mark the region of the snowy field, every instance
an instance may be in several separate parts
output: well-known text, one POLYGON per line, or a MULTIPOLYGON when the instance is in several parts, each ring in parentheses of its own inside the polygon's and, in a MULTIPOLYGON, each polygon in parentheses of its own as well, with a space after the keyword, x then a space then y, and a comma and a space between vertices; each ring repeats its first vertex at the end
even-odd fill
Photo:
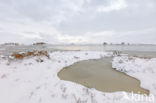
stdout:
POLYGON ((8 59, 4 59, 1 55, 0 60, 0 103, 155 103, 156 95, 156 58, 148 59, 140 58, 124 56, 113 57, 112 66, 118 70, 134 77, 141 81, 141 86, 151 91, 149 96, 145 96, 128 93, 122 91, 111 93, 106 93, 98 91, 93 88, 87 88, 79 84, 67 81, 60 80, 57 75, 57 74, 62 68, 70 65, 81 60, 96 59, 107 56, 112 56, 111 52, 86 51, 69 51, 63 52, 57 51, 59 52, 54 52, 50 53, 50 60, 45 57, 27 57, 22 60, 8 59), (44 62, 37 62, 40 58, 44 62))

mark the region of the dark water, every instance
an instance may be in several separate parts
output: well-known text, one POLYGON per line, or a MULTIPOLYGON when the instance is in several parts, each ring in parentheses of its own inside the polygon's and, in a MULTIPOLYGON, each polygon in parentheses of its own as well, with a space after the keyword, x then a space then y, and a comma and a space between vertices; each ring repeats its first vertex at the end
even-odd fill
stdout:
POLYGON ((95 88, 98 90, 105 92, 111 92, 124 91, 129 92, 133 91, 134 93, 149 94, 149 91, 140 87, 140 81, 121 72, 117 71, 114 69, 112 69, 112 67, 111 62, 112 58, 103 58, 105 59, 93 60, 89 60, 78 62, 70 66, 66 67, 59 72, 58 75, 60 78, 60 79, 74 82, 78 83, 90 88, 95 88))

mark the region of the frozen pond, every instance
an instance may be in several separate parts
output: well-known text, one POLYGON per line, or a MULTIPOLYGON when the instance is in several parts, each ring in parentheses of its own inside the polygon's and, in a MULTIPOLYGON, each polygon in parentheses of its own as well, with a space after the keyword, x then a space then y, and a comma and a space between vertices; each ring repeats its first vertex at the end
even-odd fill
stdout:
POLYGON ((90 88, 95 88, 98 90, 105 92, 111 92, 124 91, 129 92, 133 91, 134 93, 149 94, 149 91, 140 87, 140 81, 134 78, 129 76, 124 73, 117 71, 116 70, 112 68, 112 66, 111 62, 112 58, 108 57, 110 58, 105 58, 97 60, 87 60, 79 62, 76 63, 70 66, 66 67, 59 72, 58 75, 60 78, 60 79, 74 82, 78 83, 90 88))

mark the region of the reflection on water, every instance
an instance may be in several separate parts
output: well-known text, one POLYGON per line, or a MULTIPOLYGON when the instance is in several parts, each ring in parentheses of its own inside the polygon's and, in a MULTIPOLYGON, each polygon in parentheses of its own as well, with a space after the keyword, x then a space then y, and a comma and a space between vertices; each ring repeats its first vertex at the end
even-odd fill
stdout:
POLYGON ((121 51, 123 53, 128 54, 132 56, 148 57, 156 57, 156 45, 105 45, 107 46, 100 45, 63 45, 65 46, 61 45, 63 46, 54 46, 54 48, 61 50, 82 50, 89 51, 87 50, 92 51, 121 51))
POLYGON ((83 85, 87 87, 94 88, 95 88, 98 90, 105 92, 109 92, 124 91, 130 92, 132 91, 135 93, 149 94, 149 91, 140 87, 140 81, 123 73, 120 72, 113 69, 112 70, 111 59, 113 58, 102 58, 104 59, 94 60, 88 60, 79 62, 67 67, 66 67, 59 72, 58 75, 60 78, 61 79, 71 81, 82 84, 83 85))
POLYGON ((65 46, 61 45, 56 45, 58 46, 53 46, 58 49, 69 50, 83 50, 98 51, 109 51, 113 50, 122 51, 142 51, 146 52, 144 51, 156 52, 156 45, 104 45, 106 46, 100 45, 63 45, 65 46))

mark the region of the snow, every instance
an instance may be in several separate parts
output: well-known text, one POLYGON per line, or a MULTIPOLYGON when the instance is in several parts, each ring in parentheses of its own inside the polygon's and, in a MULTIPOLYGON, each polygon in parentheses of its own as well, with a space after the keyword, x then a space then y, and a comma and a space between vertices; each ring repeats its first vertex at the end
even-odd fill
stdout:
POLYGON ((141 81, 141 87, 145 88, 151 91, 150 92, 150 93, 156 96, 156 58, 147 59, 134 57, 122 56, 120 57, 116 57, 113 59, 114 63, 113 61, 112 66, 113 67, 122 72, 124 72, 129 75, 138 79, 141 81))
MULTIPOLYGON (((50 53, 51 60, 44 57, 38 57, 26 58, 23 60, 12 60, 14 59, 9 60, 0 58, 0 103, 115 103, 147 103, 150 101, 134 101, 124 98, 126 92, 121 92, 107 93, 101 92, 93 88, 88 88, 83 86, 79 84, 68 81, 60 80, 57 74, 62 68, 82 60, 94 59, 98 59, 102 57, 108 56, 112 56, 112 53, 108 52, 83 51, 69 51, 63 52, 59 51, 50 53), (45 62, 38 62, 35 60, 40 58, 45 62), (74 58, 78 56, 80 58, 74 58)), ((155 71, 156 63, 156 59, 144 59, 134 58, 130 59, 126 56, 122 56, 120 57, 115 57, 113 60, 113 67, 116 67, 118 70, 126 72, 127 74, 137 78, 141 81, 141 86, 150 90, 150 94, 151 93, 155 95, 156 91, 156 81, 154 80, 156 76, 156 69, 155 71)), ((149 103, 155 103, 153 101, 149 103)))

